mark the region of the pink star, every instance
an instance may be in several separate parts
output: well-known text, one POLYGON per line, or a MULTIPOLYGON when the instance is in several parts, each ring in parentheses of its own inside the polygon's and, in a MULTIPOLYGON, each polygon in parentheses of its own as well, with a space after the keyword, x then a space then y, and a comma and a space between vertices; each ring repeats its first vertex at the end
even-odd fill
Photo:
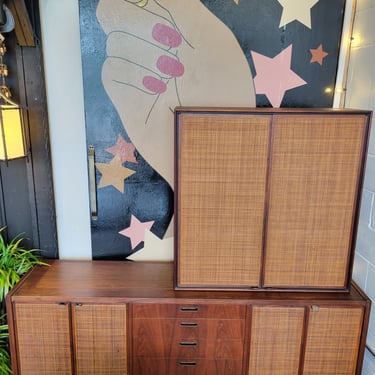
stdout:
POLYGON ((126 142, 121 135, 119 135, 117 141, 116 145, 105 150, 115 156, 119 156, 121 160, 121 163, 124 163, 126 161, 137 163, 137 161, 134 155, 135 148, 131 142, 126 142))
POLYGON ((257 74, 254 79, 255 90, 257 94, 265 94, 273 107, 279 107, 286 91, 306 84, 306 82, 290 69, 292 54, 292 45, 291 45, 273 58, 270 58, 252 51, 251 52, 257 74))
POLYGON ((132 214, 131 219, 130 226, 119 232, 122 235, 130 238, 131 242, 132 249, 133 249, 140 243, 145 240, 145 231, 150 229, 154 223, 154 221, 142 222, 141 222, 133 215, 132 214))

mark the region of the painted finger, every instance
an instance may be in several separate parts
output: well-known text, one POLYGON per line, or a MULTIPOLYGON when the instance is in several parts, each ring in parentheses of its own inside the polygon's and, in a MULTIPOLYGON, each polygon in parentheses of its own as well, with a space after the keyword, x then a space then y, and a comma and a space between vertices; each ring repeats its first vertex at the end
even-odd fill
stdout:
POLYGON ((179 38, 177 37, 178 31, 175 24, 171 20, 170 14, 164 8, 157 6, 154 2, 150 2, 145 6, 140 6, 135 2, 120 0, 100 0, 97 9, 97 18, 105 33, 109 34, 114 31, 122 31, 133 35, 137 35, 140 39, 152 41, 156 43, 160 43, 161 46, 170 48, 176 44, 179 38), (162 25, 162 27, 155 29, 155 25, 162 25), (142 27, 138 26, 142 23, 142 27))
POLYGON ((163 94, 167 89, 168 80, 148 69, 125 59, 116 57, 108 57, 105 63, 106 69, 111 72, 111 79, 114 84, 116 84, 129 87, 149 95, 163 94))
POLYGON ((151 71, 165 79, 177 77, 181 77, 184 73, 185 69, 183 64, 179 60, 177 56, 172 53, 149 42, 138 38, 137 36, 122 32, 113 32, 108 36, 107 43, 107 55, 110 57, 116 57, 126 61, 128 61, 140 67, 151 71))
POLYGON ((153 94, 139 87, 143 85, 143 80, 144 72, 138 69, 131 72, 126 76, 116 73, 119 69, 122 70, 124 66, 119 66, 119 62, 114 59, 107 59, 103 65, 102 74, 102 80, 107 93, 111 99, 119 115, 127 133, 132 142, 144 159, 173 187, 173 153, 174 145, 171 140, 173 136, 173 113, 165 108, 173 108, 176 104, 174 100, 175 94, 172 89, 172 82, 168 82, 168 90, 162 94, 153 94), (134 80, 130 75, 139 74, 138 80, 134 80))

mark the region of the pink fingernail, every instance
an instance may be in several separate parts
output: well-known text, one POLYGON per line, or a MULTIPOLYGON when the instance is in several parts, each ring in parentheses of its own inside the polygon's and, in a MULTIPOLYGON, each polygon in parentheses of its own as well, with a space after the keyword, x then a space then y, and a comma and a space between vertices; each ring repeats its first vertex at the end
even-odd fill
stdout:
POLYGON ((151 76, 145 76, 143 79, 142 84, 143 82, 144 87, 153 92, 156 93, 160 94, 165 92, 167 88, 167 87, 166 83, 161 80, 151 76))
POLYGON ((176 47, 180 45, 182 41, 182 39, 179 33, 174 29, 166 25, 159 23, 158 23, 154 25, 152 32, 152 36, 154 39, 162 44, 172 48, 176 47))
POLYGON ((179 77, 183 75, 184 73, 184 65, 177 60, 168 56, 163 55, 159 57, 156 64, 159 71, 172 77, 179 77))

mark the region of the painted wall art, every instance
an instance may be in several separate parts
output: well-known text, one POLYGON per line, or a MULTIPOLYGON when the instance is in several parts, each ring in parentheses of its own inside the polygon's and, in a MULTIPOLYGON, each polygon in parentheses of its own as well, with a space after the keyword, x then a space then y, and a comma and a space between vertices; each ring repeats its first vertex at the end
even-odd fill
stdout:
POLYGON ((79 0, 83 75, 87 142, 95 151, 95 171, 97 214, 92 220, 92 250, 94 259, 164 260, 173 258, 174 122, 173 111, 176 106, 276 107, 332 107, 345 4, 345 0, 174 0, 79 0))

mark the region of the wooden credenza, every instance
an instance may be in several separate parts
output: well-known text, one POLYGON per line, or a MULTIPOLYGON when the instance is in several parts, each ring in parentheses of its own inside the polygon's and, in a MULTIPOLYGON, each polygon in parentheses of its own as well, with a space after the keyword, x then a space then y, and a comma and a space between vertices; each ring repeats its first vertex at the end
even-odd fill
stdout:
POLYGON ((349 293, 315 293, 173 290, 173 263, 155 262, 139 263, 115 261, 53 261, 49 267, 36 267, 7 295, 13 370, 15 375, 109 374, 148 375, 284 375, 302 374, 307 375, 360 374, 362 365, 371 301, 353 284, 349 293))

